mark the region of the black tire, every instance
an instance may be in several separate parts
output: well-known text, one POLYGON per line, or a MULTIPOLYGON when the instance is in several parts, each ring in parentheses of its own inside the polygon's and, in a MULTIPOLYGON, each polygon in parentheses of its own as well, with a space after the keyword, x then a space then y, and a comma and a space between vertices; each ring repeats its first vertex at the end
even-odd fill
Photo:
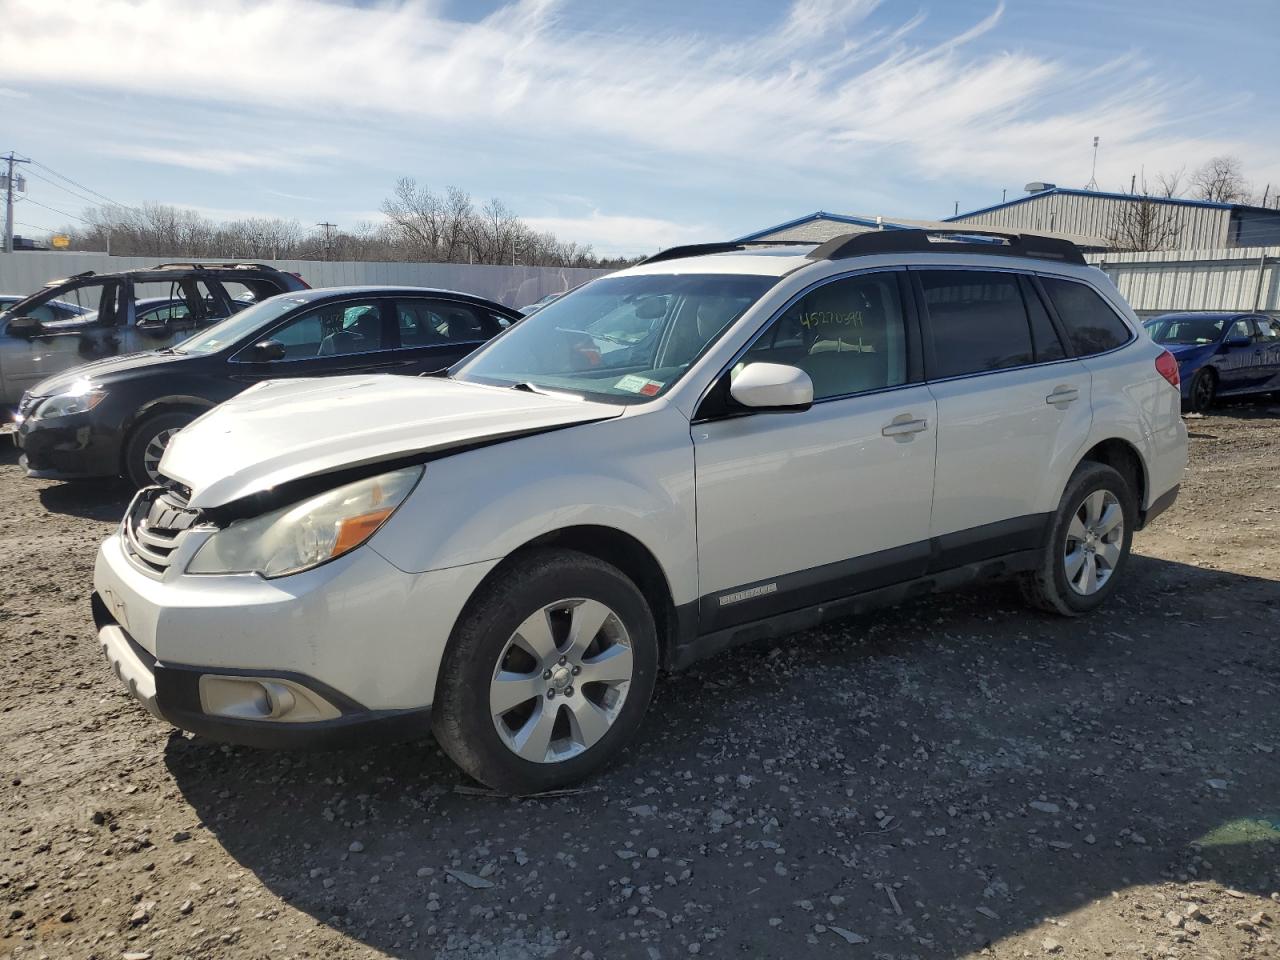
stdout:
POLYGON ((1207 367, 1195 372, 1189 390, 1189 396, 1184 405, 1185 409, 1191 412, 1204 413, 1211 408, 1216 399, 1217 377, 1212 369, 1207 367))
MULTIPOLYGON (((471 777, 493 788, 516 795, 542 792, 581 780, 614 758, 639 728, 653 692, 659 661, 656 627, 648 603, 632 581, 612 565, 580 552, 558 549, 536 549, 517 558, 468 602, 452 634, 441 665, 433 708, 433 732, 445 752, 471 777), (567 597, 598 601, 613 611, 628 635, 632 653, 632 676, 614 721, 600 739, 575 756, 553 762, 537 762, 520 757, 499 735, 490 706, 490 684, 509 640, 530 615, 567 597)), ((539 698, 527 702, 529 710, 544 708, 539 698)), ((558 707, 557 723, 569 721, 565 710, 558 707)), ((586 696, 587 684, 576 695, 586 696)))
POLYGON ((1086 460, 1078 467, 1069 480, 1051 523, 1049 538, 1044 546, 1038 567, 1019 578, 1023 596, 1032 606, 1050 612, 1072 617, 1092 612, 1104 603, 1116 589, 1128 565, 1133 532, 1138 518, 1136 495, 1124 477, 1112 467, 1086 460), (1119 557, 1096 592, 1085 594, 1073 587, 1068 576, 1066 556, 1069 530, 1078 511, 1083 510, 1087 498, 1099 491, 1106 491, 1117 501, 1122 513, 1123 530, 1115 545, 1119 547, 1119 557))
POLYGON ((197 414, 189 412, 166 412, 147 417, 134 426, 128 436, 122 458, 122 471, 125 479, 138 488, 155 484, 157 480, 147 471, 148 447, 167 432, 181 429, 196 419, 197 414))

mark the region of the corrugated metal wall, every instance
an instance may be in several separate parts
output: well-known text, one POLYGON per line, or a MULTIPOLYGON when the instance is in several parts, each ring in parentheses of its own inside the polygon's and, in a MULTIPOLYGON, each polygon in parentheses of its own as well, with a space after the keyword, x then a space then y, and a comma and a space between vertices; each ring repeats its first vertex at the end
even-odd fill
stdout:
MULTIPOLYGON (((516 307, 528 305, 551 293, 559 293, 610 271, 594 269, 453 264, 280 260, 259 260, 282 270, 297 273, 313 287, 349 285, 384 284, 431 287, 455 290, 485 297, 516 307)), ((90 270, 101 273, 155 266, 166 258, 131 258, 88 253, 18 252, 0 255, 0 294, 31 294, 46 282, 90 270)))
POLYGON ((1143 315, 1184 310, 1255 310, 1280 315, 1280 246, 1259 248, 1131 253, 1086 254, 1087 261, 1104 270, 1136 311, 1143 315))
MULTIPOLYGON (((970 216, 962 216, 948 222, 1017 229, 1026 232, 1052 231, 1102 237, 1108 236, 1118 209, 1128 201, 1108 197, 1050 193, 1001 208, 970 216)), ((1229 242, 1230 210, 1173 204, 1162 205, 1162 214, 1173 217, 1179 231, 1177 250, 1225 248, 1229 242)))

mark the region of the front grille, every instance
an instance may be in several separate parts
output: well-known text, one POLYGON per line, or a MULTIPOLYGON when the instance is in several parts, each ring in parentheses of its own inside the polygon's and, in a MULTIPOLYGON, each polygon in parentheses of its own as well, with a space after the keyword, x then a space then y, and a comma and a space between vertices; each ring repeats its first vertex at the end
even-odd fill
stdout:
POLYGON ((173 554, 180 542, 182 535, 194 525, 199 518, 199 512, 190 508, 185 497, 175 490, 149 486, 138 492, 131 504, 123 524, 123 535, 127 554, 143 568, 160 574, 168 569, 173 554))

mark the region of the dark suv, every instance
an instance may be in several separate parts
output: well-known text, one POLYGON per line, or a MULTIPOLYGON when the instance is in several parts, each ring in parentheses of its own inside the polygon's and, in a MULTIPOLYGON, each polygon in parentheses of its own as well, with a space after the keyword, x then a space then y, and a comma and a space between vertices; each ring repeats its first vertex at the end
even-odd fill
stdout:
POLYGON ((50 282, 37 293, 3 307, 0 317, 0 409, 13 410, 25 390, 51 375, 92 360, 166 347, 257 302, 280 293, 307 289, 308 285, 295 275, 258 263, 165 263, 153 268, 102 274, 89 272, 50 282))
POLYGON ((467 294, 419 288, 383 287, 346 287, 288 292, 260 302, 170 347, 87 363, 38 382, 23 396, 18 410, 16 441, 23 452, 22 463, 30 477, 68 479, 122 475, 139 487, 156 483, 158 462, 172 436, 207 410, 261 381, 373 373, 421 374, 446 368, 519 319, 519 311, 467 294))

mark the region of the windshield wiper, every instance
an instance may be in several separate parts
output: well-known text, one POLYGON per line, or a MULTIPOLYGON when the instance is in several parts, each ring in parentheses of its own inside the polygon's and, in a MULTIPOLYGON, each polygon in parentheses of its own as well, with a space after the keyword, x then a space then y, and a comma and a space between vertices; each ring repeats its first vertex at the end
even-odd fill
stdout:
POLYGON ((544 392, 538 389, 528 382, 515 382, 510 385, 510 389, 525 392, 542 394, 544 392))

